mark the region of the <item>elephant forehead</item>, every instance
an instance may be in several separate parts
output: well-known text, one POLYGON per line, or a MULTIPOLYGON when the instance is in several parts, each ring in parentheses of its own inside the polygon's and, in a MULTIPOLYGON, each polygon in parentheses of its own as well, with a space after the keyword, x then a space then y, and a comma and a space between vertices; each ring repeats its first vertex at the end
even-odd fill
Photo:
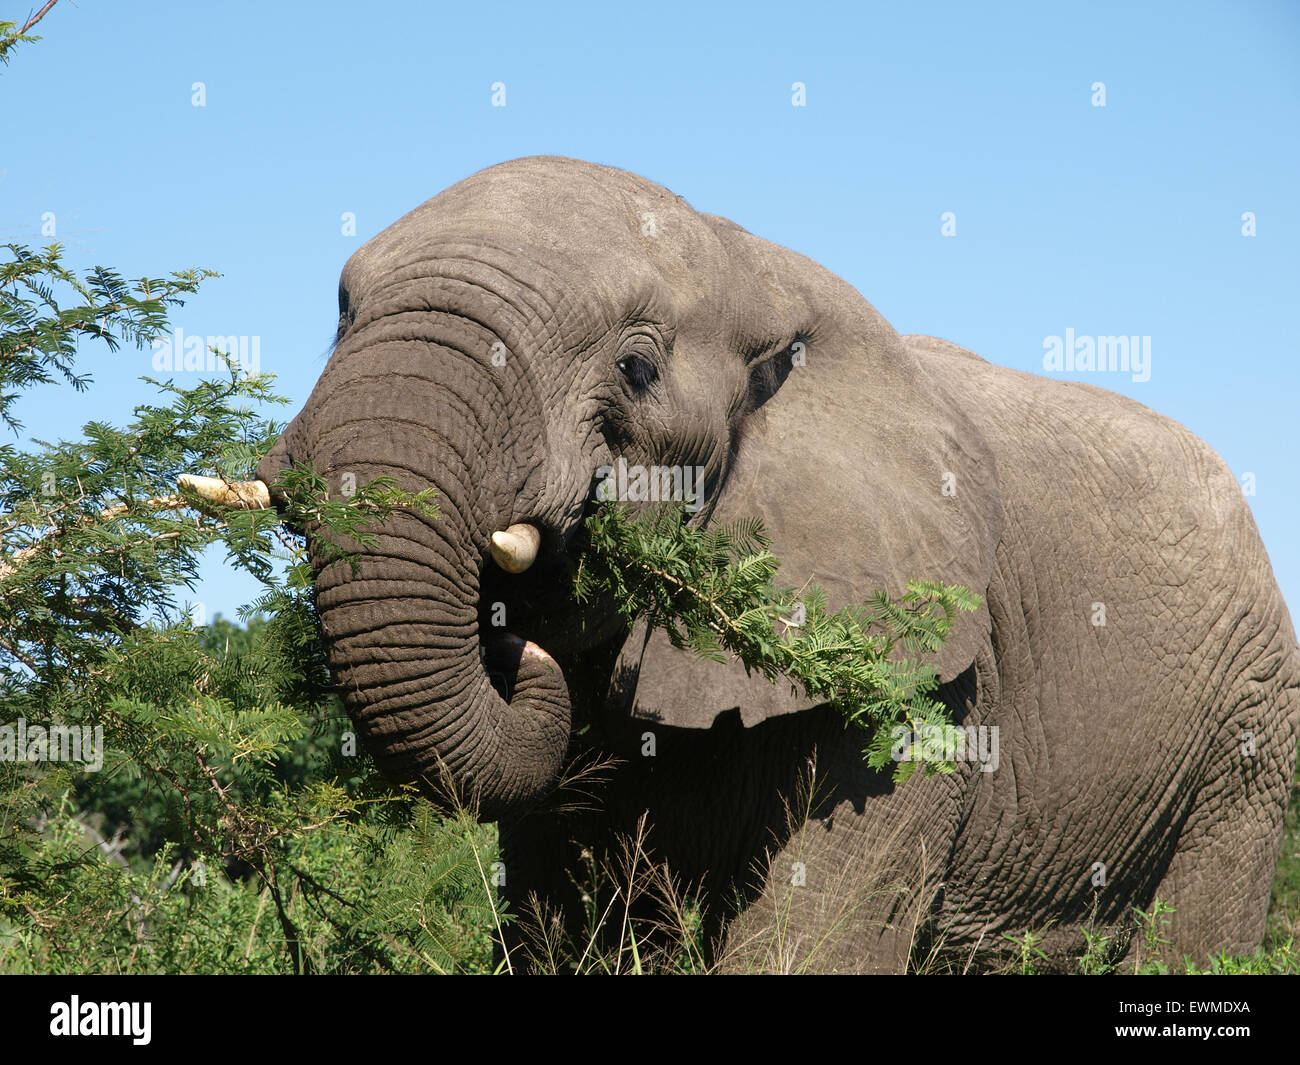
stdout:
MULTIPOLYGON (((542 157, 507 162, 480 172, 436 195, 375 236, 353 255, 344 270, 343 283, 350 291, 360 292, 407 266, 438 256, 445 247, 478 247, 499 263, 514 255, 533 263, 572 285, 626 280, 630 288, 642 287, 651 271, 666 280, 678 293, 695 299, 716 297, 724 284, 720 273, 730 260, 711 227, 685 201, 659 185, 627 172, 569 159, 542 157)), ((527 275, 528 265, 517 264, 517 269, 527 275)))

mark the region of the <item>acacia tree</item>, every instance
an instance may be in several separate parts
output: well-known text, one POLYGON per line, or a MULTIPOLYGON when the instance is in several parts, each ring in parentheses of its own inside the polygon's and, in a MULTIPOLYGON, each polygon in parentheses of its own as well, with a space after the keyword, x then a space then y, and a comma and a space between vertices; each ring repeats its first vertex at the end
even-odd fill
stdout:
MULTIPOLYGON (((262 510, 206 515, 202 499, 174 488, 182 472, 200 470, 233 480, 247 475, 279 431, 254 408, 279 401, 268 376, 246 376, 228 359, 225 373, 189 386, 147 378, 157 397, 136 407, 129 425, 89 422, 79 439, 0 446, 0 810, 0 969, 174 971, 451 968, 487 964, 487 889, 477 869, 492 842, 482 831, 436 818, 422 804, 376 780, 330 693, 301 540, 286 534, 276 513, 262 510), (267 589, 247 614, 258 621, 235 651, 180 610, 180 595, 194 585, 203 551, 220 543, 230 564, 258 576, 267 589), (82 741, 71 762, 53 740, 70 734, 82 741)), ((78 276, 63 264, 61 249, 8 245, 0 270, 0 420, 17 435, 19 396, 33 388, 92 388, 93 380, 78 366, 79 342, 142 346, 167 329, 169 312, 213 273, 193 270, 128 282, 102 266, 78 276)), ((427 494, 410 495, 377 481, 345 500, 329 500, 309 471, 296 471, 285 485, 323 531, 365 543, 367 525, 399 506, 431 507, 427 494)))
MULTIPOLYGON (((21 441, 20 399, 35 390, 94 387, 81 361, 88 343, 114 356, 167 333, 170 314, 215 273, 199 269, 128 281, 105 266, 74 272, 57 244, 40 249, 8 243, 0 260, 0 422, 13 439, 0 448, 0 971, 439 971, 490 966, 491 895, 481 869, 495 845, 489 832, 462 819, 443 820, 409 794, 378 780, 330 692, 301 540, 287 533, 270 510, 212 514, 200 497, 175 489, 180 474, 202 472, 233 480, 249 474, 280 428, 257 410, 283 401, 269 376, 244 376, 228 357, 221 373, 186 385, 145 378, 153 393, 122 426, 105 419, 87 423, 76 440, 21 441), (220 619, 201 627, 180 608, 206 550, 215 546, 266 586, 244 630, 220 619)), ((428 494, 408 495, 378 481, 345 500, 329 500, 310 471, 298 470, 285 487, 322 532, 365 543, 367 525, 400 505, 430 508, 428 494)), ((0 22, 0 60, 7 61, 52 2, 23 26, 0 22)))

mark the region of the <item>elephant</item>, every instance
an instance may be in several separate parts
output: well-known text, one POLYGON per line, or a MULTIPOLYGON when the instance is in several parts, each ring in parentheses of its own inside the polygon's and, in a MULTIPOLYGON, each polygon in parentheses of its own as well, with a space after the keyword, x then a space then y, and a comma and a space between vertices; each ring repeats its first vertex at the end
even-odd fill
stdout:
POLYGON ((888 972, 999 969, 1030 933, 1046 968, 1070 969, 1089 935, 1102 935, 1112 962, 1136 956, 1135 912, 1168 903, 1163 956, 1200 959, 1259 946, 1295 767, 1300 716, 1300 661, 1295 632, 1240 485, 1210 447, 1177 423, 1106 389, 999 367, 945 339, 898 334, 852 286, 822 267, 627 171, 561 157, 528 157, 489 167, 439 193, 360 247, 342 269, 336 345, 309 398, 256 468, 276 507, 286 505, 275 479, 291 464, 312 465, 332 486, 392 475, 404 489, 437 489, 438 518, 399 509, 350 569, 305 529, 323 641, 349 717, 383 773, 498 823, 508 921, 497 949, 519 969, 547 967, 537 944, 582 943, 600 914, 625 913, 652 939, 686 911, 702 967, 719 972, 888 972), (930 655, 940 700, 980 755, 902 782, 863 761, 861 736, 835 709, 731 663, 701 659, 603 603, 572 598, 571 564, 600 487, 619 464, 696 470, 694 526, 760 517, 787 587, 816 581, 834 606, 901 594, 913 578, 965 586, 982 598, 930 655))

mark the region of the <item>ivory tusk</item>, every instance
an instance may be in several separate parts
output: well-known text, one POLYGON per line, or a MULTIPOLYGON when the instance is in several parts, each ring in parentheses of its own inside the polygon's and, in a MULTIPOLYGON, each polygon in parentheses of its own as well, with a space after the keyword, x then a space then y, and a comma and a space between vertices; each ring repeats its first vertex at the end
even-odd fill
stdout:
POLYGON ((529 569, 536 559, 541 538, 540 530, 530 524, 516 524, 503 531, 494 532, 491 537, 490 552, 495 562, 505 571, 514 574, 521 573, 529 569))
POLYGON ((269 490, 266 484, 260 480, 237 482, 227 482, 217 478, 184 474, 178 478, 178 487, 191 490, 208 502, 224 507, 244 510, 267 509, 271 504, 269 490))

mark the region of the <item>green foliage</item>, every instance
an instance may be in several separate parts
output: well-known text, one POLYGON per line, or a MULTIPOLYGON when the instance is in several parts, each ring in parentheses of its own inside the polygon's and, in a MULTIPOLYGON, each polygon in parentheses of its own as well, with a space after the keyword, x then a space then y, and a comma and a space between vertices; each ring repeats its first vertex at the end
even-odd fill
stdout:
MULTIPOLYGON (((1171 965, 1155 956, 1161 948, 1171 942, 1163 935, 1176 908, 1157 896, 1149 912, 1134 907, 1140 934, 1138 948, 1134 952, 1134 973, 1145 975, 1300 975, 1300 951, 1291 937, 1265 936, 1265 944, 1252 953, 1234 956, 1221 951, 1210 957, 1204 967, 1199 966, 1185 955, 1177 965, 1171 965)), ((1088 968, 1086 955, 1080 961, 1081 972, 1104 974, 1114 970, 1106 967, 1088 968)), ((1282 916, 1275 897, 1270 912, 1270 920, 1282 916)), ((1284 846, 1295 845, 1296 837, 1289 833, 1284 838, 1284 846)), ((1094 941, 1089 936, 1089 955, 1094 941)))
POLYGON ((89 376, 73 372, 78 340, 89 338, 100 340, 115 352, 124 340, 140 345, 161 333, 166 325, 168 309, 183 304, 183 295, 195 292, 202 281, 219 275, 205 269, 173 273, 168 280, 143 278, 129 283, 113 270, 95 266, 82 279, 62 264, 59 244, 36 250, 12 243, 1 246, 12 258, 0 265, 0 352, 1 384, 17 389, 0 394, 0 417, 12 430, 22 427, 11 414, 11 404, 22 389, 61 378, 80 392, 89 385, 89 376), (56 285, 67 286, 74 301, 70 307, 62 305, 56 285))
POLYGON ((410 493, 399 489, 395 478, 388 476, 377 477, 340 499, 331 499, 326 479, 309 467, 297 465, 283 471, 276 483, 284 501, 279 510, 279 519, 294 528, 311 529, 321 554, 321 565, 338 560, 346 561, 355 572, 358 565, 358 552, 378 542, 373 526, 400 508, 406 508, 433 520, 439 516, 433 487, 410 493))
POLYGON ((1133 912, 1137 920, 1140 937, 1138 947, 1134 952, 1134 972, 1146 975, 1164 975, 1170 972, 1169 966, 1156 956, 1164 946, 1168 946, 1172 942, 1162 935, 1170 923, 1169 915, 1177 910, 1160 897, 1156 897, 1149 912, 1134 906, 1133 912))
POLYGON ((11 21, 0 20, 0 64, 6 65, 10 62, 12 50, 20 43, 31 43, 41 39, 38 35, 20 34, 18 23, 11 21))
MULTIPOLYGON (((243 377, 229 358, 224 373, 188 385, 148 379, 159 399, 137 407, 129 425, 90 422, 78 440, 0 446, 0 876, 0 972, 442 972, 491 968, 490 929, 501 919, 485 871, 496 855, 493 833, 463 817, 442 819, 420 800, 383 782, 356 743, 331 687, 302 538, 286 533, 274 511, 212 511, 171 487, 184 471, 245 479, 280 431, 254 407, 281 402, 267 376, 243 377), (197 575, 200 553, 214 545, 266 585, 243 630, 220 618, 197 628, 178 607, 197 575), (82 761, 46 760, 46 750, 14 751, 18 735, 57 728, 86 728, 82 761)), ((80 340, 143 346, 167 328, 167 313, 212 273, 200 271, 129 283, 98 267, 79 279, 63 266, 57 245, 38 252, 10 245, 11 260, 0 266, 0 416, 16 432, 15 400, 31 387, 91 387, 92 378, 77 367, 80 340)), ((436 517, 430 492, 403 493, 389 480, 359 486, 353 496, 332 500, 318 475, 300 467, 281 478, 285 516, 344 561, 373 538, 373 525, 403 506, 436 517)))
POLYGON ((981 599, 965 588, 914 580, 897 603, 878 591, 867 608, 850 605, 832 613, 820 588, 779 588, 774 584, 779 563, 757 518, 699 531, 683 521, 680 507, 652 507, 635 516, 626 508, 605 502, 586 522, 588 542, 575 574, 575 592, 580 601, 611 600, 629 623, 638 618, 664 631, 674 646, 723 662, 729 653, 773 683, 790 683, 792 691, 838 707, 847 723, 868 733, 864 754, 871 766, 880 769, 895 760, 895 779, 904 780, 923 762, 929 771, 951 772, 954 764, 922 759, 918 743, 906 740, 903 760, 894 759, 898 728, 907 736, 938 735, 946 742, 955 732, 944 707, 926 694, 938 686, 931 667, 890 659, 898 646, 912 654, 936 651, 946 637, 957 612, 977 609, 981 599))
POLYGON ((1084 936, 1086 945, 1084 954, 1078 959, 1078 968, 1081 975, 1105 975, 1114 971, 1115 965, 1110 959, 1112 936, 1099 933, 1094 930, 1085 927, 1081 929, 1084 936))
POLYGON ((1260 949, 1249 955, 1233 956, 1221 952, 1211 957, 1203 969, 1184 959, 1184 975, 1300 975, 1300 952, 1293 940, 1288 939, 1260 949))
POLYGON ((337 973, 490 971, 491 903, 477 870, 493 854, 494 844, 486 827, 437 817, 425 802, 412 802, 408 820, 387 823, 377 815, 288 835, 274 848, 274 880, 180 857, 170 844, 147 858, 127 863, 64 800, 46 821, 31 865, 52 880, 40 897, 28 892, 0 916, 0 973, 337 973))
POLYGON ((69 765, 0 765, 0 800, 8 813, 0 838, 0 971, 81 972, 339 972, 480 970, 490 965, 491 892, 481 872, 495 857, 492 834, 463 817, 444 821, 416 797, 387 788, 364 756, 345 753, 346 723, 332 697, 306 697, 319 661, 301 665, 295 614, 257 622, 228 650, 225 629, 142 628, 120 642, 97 674, 65 700, 84 720, 96 706, 96 723, 104 729, 105 763, 100 773, 75 773, 69 765))
POLYGON ((1041 935, 1030 930, 1026 929, 1019 938, 1004 933, 1001 938, 1012 944, 1016 947, 1018 956, 1018 975, 1037 975, 1038 971, 1034 962, 1046 961, 1050 960, 1048 956, 1039 946, 1043 939, 1041 935))

